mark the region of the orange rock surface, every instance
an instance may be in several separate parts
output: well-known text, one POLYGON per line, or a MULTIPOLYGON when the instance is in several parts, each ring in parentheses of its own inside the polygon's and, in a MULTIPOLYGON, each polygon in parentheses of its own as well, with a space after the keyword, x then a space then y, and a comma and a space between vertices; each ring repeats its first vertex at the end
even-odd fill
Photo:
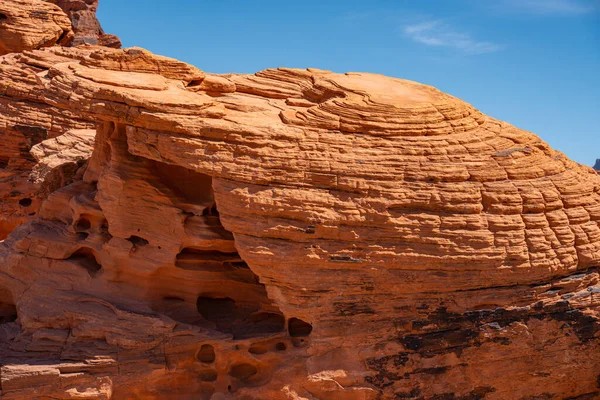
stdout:
MULTIPOLYGON (((31 162, 27 176, 40 194, 38 214, 16 228, 0 245, 0 392, 5 399, 359 399, 592 399, 600 396, 600 175, 553 150, 537 136, 487 116, 461 100, 416 82, 363 73, 337 74, 322 70, 270 69, 251 75, 214 75, 138 48, 122 50, 91 46, 55 47, 0 58, 2 81, 20 82, 39 116, 70 115, 63 123, 51 123, 56 133, 31 146, 12 145, 11 166, 22 159, 31 162), (85 163, 93 132, 72 129, 75 121, 98 123, 91 158, 85 163)), ((17 97, 12 84, 2 91, 0 118, 16 118, 11 111, 17 97)), ((16 142, 25 140, 12 131, 0 131, 16 142)))
POLYGON ((63 45, 69 43, 74 37, 70 20, 66 14, 57 6, 42 0, 1 0, 0 5, 0 55, 51 46, 58 44, 63 45))

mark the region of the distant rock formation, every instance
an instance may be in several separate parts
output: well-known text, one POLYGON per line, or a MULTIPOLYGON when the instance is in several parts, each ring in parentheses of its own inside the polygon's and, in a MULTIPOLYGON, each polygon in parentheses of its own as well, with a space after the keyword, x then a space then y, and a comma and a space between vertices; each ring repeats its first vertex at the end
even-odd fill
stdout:
POLYGON ((593 168, 598 171, 600 171, 600 159, 597 159, 595 164, 593 168))
POLYGON ((469 104, 424 84, 372 74, 279 68, 248 75, 213 75, 185 63, 142 50, 83 45, 70 48, 56 46, 0 56, 0 141, 0 197, 7 238, 0 242, 0 397, 8 399, 242 399, 307 400, 597 398, 600 394, 600 191, 600 176, 552 149, 537 136, 483 114, 469 104))

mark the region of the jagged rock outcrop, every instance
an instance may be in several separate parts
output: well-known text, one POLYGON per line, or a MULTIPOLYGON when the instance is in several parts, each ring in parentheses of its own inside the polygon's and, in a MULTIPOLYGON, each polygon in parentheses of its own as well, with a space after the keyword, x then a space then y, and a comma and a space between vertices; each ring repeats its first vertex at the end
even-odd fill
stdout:
POLYGON ((597 171, 600 171, 600 159, 597 159, 595 164, 593 168, 597 171))
POLYGON ((76 46, 82 44, 92 44, 115 48, 121 48, 120 39, 114 35, 106 34, 102 29, 95 15, 98 4, 98 0, 1 0, 0 5, 0 55, 15 53, 57 45, 64 46, 76 46))
MULTIPOLYGON (((140 49, 117 50, 87 46, 74 49, 50 48, 24 54, 47 67, 35 73, 41 103, 99 123, 92 156, 80 179, 51 193, 34 220, 16 228, 0 246, 0 301, 4 324, 0 324, 0 381, 4 398, 183 399, 420 399, 593 398, 599 395, 600 178, 593 170, 570 161, 536 136, 484 115, 468 104, 426 85, 370 74, 336 74, 321 70, 270 69, 251 75, 214 75, 140 49)), ((48 158, 58 155, 59 138, 34 149, 48 158)))
POLYGON ((105 33, 96 17, 96 13, 98 6, 98 0, 45 0, 57 5, 66 12, 72 22, 74 34, 74 39, 72 45, 76 46, 82 44, 89 44, 98 45, 115 48, 121 48, 121 41, 117 36, 105 33))

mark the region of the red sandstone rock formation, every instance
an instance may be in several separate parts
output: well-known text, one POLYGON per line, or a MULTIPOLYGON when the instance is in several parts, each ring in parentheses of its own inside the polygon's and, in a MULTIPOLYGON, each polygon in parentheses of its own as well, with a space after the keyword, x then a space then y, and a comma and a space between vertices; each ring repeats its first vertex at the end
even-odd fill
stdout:
POLYGON ((105 33, 96 17, 96 13, 98 6, 98 0, 45 0, 57 5, 68 14, 71 21, 75 37, 72 45, 89 44, 100 45, 115 48, 120 48, 121 44, 120 40, 117 36, 105 33))
MULTIPOLYGON (((77 51, 63 50, 44 55, 42 61, 37 54, 25 51, 56 45, 75 45, 86 42, 114 47, 121 47, 118 38, 103 33, 95 16, 97 1, 80 1, 2 0, 0 4, 0 54, 15 53, 3 58, 0 68, 0 169, 0 241, 17 226, 35 216, 41 203, 48 193, 69 182, 77 170, 76 166, 86 163, 81 154, 75 155, 67 151, 63 156, 74 155, 74 159, 69 161, 62 157, 61 166, 49 175, 47 171, 40 176, 38 171, 31 172, 37 162, 30 152, 32 147, 45 140, 54 138, 71 129, 95 129, 93 122, 66 110, 61 110, 45 103, 40 96, 39 75, 45 73, 51 65, 79 56, 77 51)), ((81 138, 69 135, 54 143, 67 148, 71 146, 67 138, 77 141, 81 138)), ((53 162, 42 167, 47 170, 49 165, 59 167, 53 162)))
POLYGON ((41 0, 1 0, 0 5, 0 55, 56 45, 65 45, 71 42, 74 36, 69 18, 59 7, 41 0))
MULTIPOLYGON (((71 162, 67 162, 61 169, 62 178, 57 179, 55 174, 32 172, 43 153, 32 154, 31 150, 36 146, 43 146, 44 141, 53 139, 72 129, 93 129, 96 125, 88 119, 68 110, 62 110, 46 103, 42 97, 39 76, 45 74, 53 63, 64 62, 70 54, 81 54, 76 50, 56 47, 52 53, 36 52, 5 55, 0 62, 0 141, 2 145, 0 149, 0 240, 5 238, 15 227, 35 217, 43 199, 52 191, 70 182, 78 167, 85 163, 80 154, 71 162)), ((54 149, 58 145, 68 149, 80 139, 70 135, 62 137, 59 142, 53 142, 54 149)))
POLYGON ((91 44, 117 48, 121 47, 121 43, 118 37, 104 33, 95 15, 98 4, 98 0, 1 0, 0 5, 0 55, 58 45, 64 46, 69 45, 91 44))
MULTIPOLYGON (((17 82, 3 88, 0 117, 18 126, 10 108, 25 98, 35 116, 48 118, 54 133, 27 145, 12 145, 10 163, 28 162, 27 176, 44 201, 34 219, 17 227, 0 245, 0 393, 5 399, 68 398, 103 399, 471 399, 598 398, 600 305, 600 177, 590 169, 569 160, 534 135, 484 115, 458 99, 418 83, 369 74, 338 74, 317 70, 273 69, 250 75, 210 75, 184 63, 137 49, 118 50, 86 46, 68 49, 57 47, 0 57, 2 81, 17 82), (73 121, 99 122, 91 160, 82 165, 91 144, 89 131, 74 130, 73 121)), ((5 138, 20 143, 30 136, 4 132, 5 138)))

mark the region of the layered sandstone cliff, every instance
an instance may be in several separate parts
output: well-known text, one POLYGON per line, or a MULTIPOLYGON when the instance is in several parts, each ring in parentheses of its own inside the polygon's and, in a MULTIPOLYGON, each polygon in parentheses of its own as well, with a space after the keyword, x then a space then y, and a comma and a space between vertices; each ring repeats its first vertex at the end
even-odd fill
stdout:
POLYGON ((3 57, 0 72, 0 180, 0 240, 18 225, 35 217, 42 200, 52 191, 69 183, 92 152, 89 146, 80 147, 74 153, 70 151, 74 143, 81 140, 86 143, 93 139, 90 134, 96 130, 94 122, 68 110, 53 107, 42 100, 38 75, 48 70, 50 66, 77 56, 77 52, 66 49, 41 59, 33 54, 24 54, 23 51, 53 46, 69 46, 84 43, 101 44, 119 48, 121 42, 114 36, 104 34, 95 16, 97 1, 82 1, 2 0, 0 4, 0 54, 13 53, 3 57), (64 150, 59 158, 54 157, 51 164, 53 172, 49 174, 48 165, 35 166, 46 162, 39 159, 44 156, 43 152, 33 151, 34 146, 43 146, 44 140, 50 140, 56 151, 59 144, 64 150), (63 136, 58 142, 53 139, 72 129, 90 129, 83 139, 80 133, 63 136))
MULTIPOLYGON (((0 245, 0 388, 3 398, 168 399, 592 399, 599 396, 600 355, 600 177, 592 169, 572 162, 536 136, 480 113, 469 104, 423 84, 371 74, 336 74, 322 70, 272 69, 249 75, 212 75, 186 64, 135 48, 120 50, 91 46, 26 51, 0 58, 1 82, 10 82, 1 93, 3 126, 18 125, 18 118, 47 118, 52 134, 11 148, 10 165, 28 161, 27 178, 38 196, 36 214, 28 217, 0 245), (91 147, 90 123, 97 126, 91 159, 84 162, 91 147), (25 102, 32 110, 21 109, 14 117, 13 106, 25 102)), ((26 191, 10 198, 10 175, 1 187, 3 217, 26 191)), ((2 131, 6 139, 21 143, 30 137, 15 129, 2 131)))
POLYGON ((119 38, 104 32, 95 16, 99 0, 1 0, 0 5, 0 55, 58 45, 64 46, 71 45, 79 45, 84 43, 117 48, 121 46, 119 38))

